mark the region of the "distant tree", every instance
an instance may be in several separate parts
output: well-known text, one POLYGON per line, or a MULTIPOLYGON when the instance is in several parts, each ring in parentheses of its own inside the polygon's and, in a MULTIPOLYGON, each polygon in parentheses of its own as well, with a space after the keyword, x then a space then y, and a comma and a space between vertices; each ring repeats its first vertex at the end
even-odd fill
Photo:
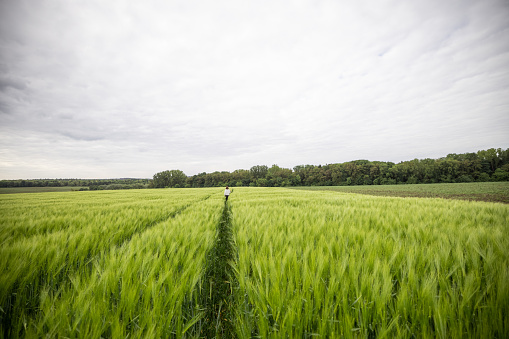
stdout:
POLYGON ((484 173, 481 173, 477 179, 478 182, 489 182, 490 180, 490 176, 486 173, 482 172, 484 173))
POLYGON ((269 184, 268 180, 264 178, 261 178, 256 181, 258 187, 265 187, 269 186, 269 184))
POLYGON ((256 179, 265 178, 268 172, 268 167, 265 165, 259 165, 251 167, 250 172, 253 178, 256 180, 256 179))
POLYGON ((296 175, 293 175, 290 182, 291 182, 291 185, 296 186, 302 185, 301 184, 301 178, 298 174, 294 174, 296 175))
POLYGON ((481 162, 484 166, 485 170, 489 170, 490 172, 489 174, 493 173, 496 169, 501 161, 504 154, 504 153, 501 148, 497 149, 492 148, 487 150, 478 151, 478 157, 480 158, 481 162))
POLYGON ((266 177, 269 181, 271 184, 268 185, 272 186, 287 186, 289 185, 289 181, 293 174, 291 169, 282 168, 277 165, 273 165, 272 167, 268 169, 266 176, 266 177))
POLYGON ((463 182, 472 182, 474 181, 472 177, 469 175, 463 174, 459 176, 456 180, 456 182, 460 183, 463 182))
POLYGON ((180 187, 184 187, 187 177, 183 171, 179 170, 173 170, 169 172, 171 173, 171 187, 180 187))
POLYGON ((185 187, 187 177, 182 170, 167 170, 162 172, 156 173, 153 177, 153 187, 157 188, 172 187, 185 187))
POLYGON ((155 188, 161 188, 168 187, 170 182, 170 176, 169 171, 165 171, 154 174, 153 178, 152 185, 155 188))
POLYGON ((369 175, 364 175, 363 184, 364 185, 371 185, 373 183, 369 175))
POLYGON ((509 172, 504 170, 501 168, 497 168, 492 176, 493 181, 508 181, 509 179, 509 172))
POLYGON ((243 186, 247 186, 251 180, 251 173, 249 170, 239 169, 234 171, 233 171, 230 176, 231 180, 235 181, 236 183, 240 181, 241 182, 243 186))

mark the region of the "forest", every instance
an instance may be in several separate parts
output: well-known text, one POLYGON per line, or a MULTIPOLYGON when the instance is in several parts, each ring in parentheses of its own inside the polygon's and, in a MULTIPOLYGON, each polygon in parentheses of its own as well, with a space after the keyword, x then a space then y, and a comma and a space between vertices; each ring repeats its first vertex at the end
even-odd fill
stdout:
POLYGON ((188 176, 182 171, 177 169, 164 171, 154 174, 152 179, 123 178, 119 179, 43 179, 21 180, 0 180, 0 187, 52 187, 69 186, 84 190, 102 190, 156 188, 188 188, 229 186, 236 187, 244 186, 259 187, 314 186, 377 185, 472 182, 509 181, 509 149, 493 148, 470 153, 458 154, 452 153, 438 159, 416 159, 398 163, 378 161, 360 160, 322 165, 299 165, 291 169, 277 166, 257 165, 247 169, 239 169, 232 172, 218 171, 188 176))
POLYGON ((241 169, 230 172, 225 171, 209 173, 204 172, 193 176, 187 176, 180 170, 163 171, 155 174, 151 183, 150 187, 212 187, 231 186, 235 187, 244 186, 267 187, 302 186, 333 186, 356 185, 381 185, 435 183, 509 181, 509 149, 493 148, 472 153, 457 154, 453 153, 438 159, 417 159, 401 162, 397 164, 389 162, 361 160, 323 165, 302 165, 296 166, 292 169, 282 168, 277 165, 268 166, 264 165, 255 165, 248 170, 241 169))

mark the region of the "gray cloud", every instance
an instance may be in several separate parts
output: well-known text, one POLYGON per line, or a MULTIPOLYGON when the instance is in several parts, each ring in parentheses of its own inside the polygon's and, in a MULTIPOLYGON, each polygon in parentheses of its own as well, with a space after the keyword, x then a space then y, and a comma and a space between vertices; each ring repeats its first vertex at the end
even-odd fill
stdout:
POLYGON ((23 90, 27 87, 25 83, 23 81, 15 79, 9 78, 0 78, 0 91, 7 91, 9 88, 19 90, 23 90))
POLYGON ((118 1, 74 3, 63 1, 33 2, 8 0, 0 2, 0 113, 0 164, 0 175, 5 178, 54 177, 149 177, 159 170, 178 168, 189 174, 251 167, 257 164, 274 164, 290 167, 300 164, 341 162, 361 158, 396 162, 417 157, 434 157, 492 147, 509 147, 507 132, 509 125, 509 43, 508 4, 503 0, 473 1, 333 1, 261 2, 151 1, 140 3, 118 1))

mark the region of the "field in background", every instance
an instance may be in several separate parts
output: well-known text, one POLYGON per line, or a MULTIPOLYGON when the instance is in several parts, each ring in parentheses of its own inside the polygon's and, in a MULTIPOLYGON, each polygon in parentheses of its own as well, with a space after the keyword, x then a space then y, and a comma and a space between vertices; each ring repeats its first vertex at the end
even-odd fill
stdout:
POLYGON ((321 186, 299 187, 292 187, 292 189, 315 190, 323 190, 382 196, 411 197, 440 198, 493 202, 509 203, 509 182, 477 182, 475 183, 451 183, 429 184, 390 185, 341 186, 321 186))
MULTIPOLYGON (((56 192, 60 192, 79 191, 81 187, 71 186, 65 186, 61 187, 4 187, 0 188, 0 194, 5 194, 26 193, 35 193, 56 192)), ((87 189, 89 187, 83 187, 87 189)))
POLYGON ((139 190, 0 195, 0 337, 200 337, 206 319, 201 298, 212 295, 212 286, 203 282, 204 275, 212 275, 210 262, 222 257, 207 257, 210 250, 221 243, 222 238, 233 239, 235 256, 220 264, 234 267, 228 283, 232 292, 228 312, 234 325, 229 326, 237 337, 402 337, 509 337, 509 289, 509 205, 453 200, 369 196, 333 191, 237 187, 229 198, 231 234, 218 237, 216 227, 224 217, 222 188, 139 190))
MULTIPOLYGON (((474 183, 452 183, 430 184, 388 185, 343 186, 312 186, 288 187, 292 189, 303 190, 321 190, 382 196, 409 197, 440 198, 479 201, 509 203, 509 182, 478 182, 474 183)), ((0 188, 0 194, 30 193, 61 192, 78 191, 82 187, 69 186, 64 187, 26 187, 0 188)), ((88 190, 88 186, 83 188, 88 190)))

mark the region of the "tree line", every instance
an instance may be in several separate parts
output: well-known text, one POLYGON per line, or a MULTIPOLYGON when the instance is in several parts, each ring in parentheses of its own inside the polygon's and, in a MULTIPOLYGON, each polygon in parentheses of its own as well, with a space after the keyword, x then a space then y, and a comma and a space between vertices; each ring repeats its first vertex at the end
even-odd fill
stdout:
POLYGON ((438 159, 416 159, 399 163, 362 160, 323 165, 302 165, 296 166, 292 169, 282 168, 277 165, 268 166, 264 165, 253 166, 249 170, 241 169, 230 172, 225 171, 209 173, 204 172, 193 176, 186 176, 182 170, 163 171, 154 175, 150 187, 198 187, 247 186, 258 187, 313 186, 373 185, 439 183, 477 182, 496 181, 509 181, 509 149, 494 148, 473 153, 457 154, 453 153, 438 159))
POLYGON ((0 187, 63 187, 65 186, 85 188, 89 190, 104 190, 127 189, 135 189, 148 188, 150 184, 151 180, 147 179, 121 178, 123 179, 39 179, 17 180, 0 180, 0 187))
POLYGON ((241 169, 230 172, 225 171, 209 173, 204 172, 193 176, 187 176, 182 170, 169 170, 157 173, 150 179, 123 178, 119 179, 42 179, 20 180, 0 180, 0 187, 53 187, 68 186, 91 190, 132 189, 172 187, 195 187, 250 186, 254 187, 317 186, 371 185, 437 183, 504 181, 509 181, 509 149, 493 148, 473 153, 457 154, 453 153, 438 159, 416 159, 399 163, 361 160, 323 165, 302 165, 296 166, 292 169, 282 168, 277 165, 268 166, 264 165, 257 165, 248 169, 241 169))

